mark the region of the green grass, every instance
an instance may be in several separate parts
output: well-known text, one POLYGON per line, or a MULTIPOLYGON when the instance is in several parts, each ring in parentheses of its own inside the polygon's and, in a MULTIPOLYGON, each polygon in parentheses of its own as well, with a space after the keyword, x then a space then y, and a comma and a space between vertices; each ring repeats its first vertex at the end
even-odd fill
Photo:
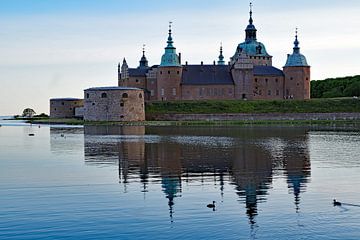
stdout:
POLYGON ((185 101, 163 102, 158 102, 148 103, 146 106, 146 114, 153 114, 175 113, 190 114, 201 114, 224 113, 324 113, 347 112, 360 112, 360 99, 344 98, 340 98, 338 99, 324 99, 300 100, 278 100, 268 101, 262 100, 254 101, 228 100, 220 101, 222 100, 202 101, 185 101))

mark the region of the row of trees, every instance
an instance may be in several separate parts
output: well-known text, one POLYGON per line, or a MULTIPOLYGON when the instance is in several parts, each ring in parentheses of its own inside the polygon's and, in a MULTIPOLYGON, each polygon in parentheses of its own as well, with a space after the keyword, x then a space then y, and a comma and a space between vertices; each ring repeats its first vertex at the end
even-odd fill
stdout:
POLYGON ((343 97, 347 97, 360 96, 360 75, 357 76, 340 78, 335 78, 318 81, 311 81, 311 98, 326 98, 343 97))

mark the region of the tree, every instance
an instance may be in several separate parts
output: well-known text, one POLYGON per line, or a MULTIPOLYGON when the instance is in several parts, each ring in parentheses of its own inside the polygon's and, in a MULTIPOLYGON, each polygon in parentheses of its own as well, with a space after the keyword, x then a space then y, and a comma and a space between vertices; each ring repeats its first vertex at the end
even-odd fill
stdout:
POLYGON ((23 110, 22 117, 25 117, 32 118, 36 113, 34 110, 30 108, 27 108, 23 110))

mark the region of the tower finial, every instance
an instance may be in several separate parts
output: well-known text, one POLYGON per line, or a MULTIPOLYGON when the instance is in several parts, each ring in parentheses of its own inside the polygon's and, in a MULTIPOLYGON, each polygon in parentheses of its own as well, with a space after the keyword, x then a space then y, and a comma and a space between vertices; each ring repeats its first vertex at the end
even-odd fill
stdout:
POLYGON ((225 65, 224 56, 223 57, 223 52, 222 41, 220 44, 220 54, 218 58, 218 65, 225 65))
POLYGON ((147 45, 143 44, 142 48, 143 56, 145 56, 145 46, 147 45))
POLYGON ((295 34, 294 49, 294 53, 299 53, 300 51, 299 43, 298 38, 298 27, 296 27, 295 34))
POLYGON ((253 4, 254 3, 250 2, 250 16, 249 23, 252 24, 253 24, 252 13, 253 13, 252 10, 253 4))

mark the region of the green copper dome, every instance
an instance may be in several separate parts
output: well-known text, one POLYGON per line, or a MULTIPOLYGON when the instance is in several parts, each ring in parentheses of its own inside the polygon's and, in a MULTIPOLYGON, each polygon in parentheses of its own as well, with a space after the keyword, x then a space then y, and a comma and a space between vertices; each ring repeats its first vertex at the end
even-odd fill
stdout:
POLYGON ((160 66, 168 67, 169 66, 181 66, 180 64, 179 57, 176 53, 176 49, 173 45, 173 42, 171 28, 171 24, 169 27, 169 34, 167 43, 167 47, 165 48, 165 52, 162 57, 160 66))
POLYGON ((285 67, 289 67, 304 66, 309 66, 307 62, 306 57, 300 53, 300 49, 299 44, 297 32, 296 31, 296 35, 294 43, 293 54, 289 54, 286 62, 285 67))
POLYGON ((245 42, 239 44, 233 57, 232 56, 232 60, 234 60, 242 53, 244 53, 249 56, 267 57, 271 57, 267 52, 264 44, 260 42, 257 41, 257 30, 254 24, 253 25, 252 10, 252 4, 250 4, 250 14, 249 23, 246 29, 245 30, 246 35, 245 42))

